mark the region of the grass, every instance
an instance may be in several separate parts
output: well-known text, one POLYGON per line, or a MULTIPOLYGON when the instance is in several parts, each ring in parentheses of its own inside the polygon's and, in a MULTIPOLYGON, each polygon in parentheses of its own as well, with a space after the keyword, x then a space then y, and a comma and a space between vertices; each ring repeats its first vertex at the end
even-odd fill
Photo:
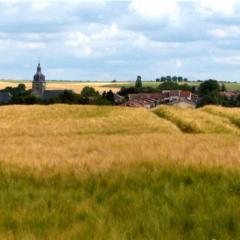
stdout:
POLYGON ((232 116, 238 116, 238 111, 210 106, 202 109, 181 109, 162 107, 149 111, 142 109, 136 109, 117 107, 79 106, 62 105, 40 106, 5 106, 0 108, 0 239, 132 239, 237 239, 240 234, 239 218, 240 214, 239 202, 240 198, 240 138, 238 133, 239 127, 231 121, 232 116), (189 122, 194 121, 200 131, 185 131, 175 119, 180 119, 187 127, 189 122), (218 115, 213 111, 225 113, 218 115), (168 114, 162 115, 163 110, 168 114))
MULTIPOLYGON (((130 82, 119 82, 107 84, 106 83, 102 86, 108 87, 113 89, 116 88, 118 89, 122 87, 132 87, 136 84, 135 83, 134 81, 130 82)), ((229 90, 240 90, 240 83, 226 83, 225 85, 228 91, 229 90)), ((152 87, 156 87, 160 85, 161 83, 159 82, 143 81, 143 86, 148 87, 146 86, 152 87)), ((198 82, 183 82, 179 84, 184 84, 186 83, 193 86, 199 86, 200 83, 198 82)))
POLYGON ((3 171, 0 176, 0 183, 2 187, 0 194, 1 213, 0 218, 1 239, 142 239, 237 239, 240 232, 239 218, 240 214, 239 202, 240 198, 240 176, 239 171, 232 172, 221 169, 201 169, 166 167, 159 166, 152 164, 135 164, 130 168, 118 170, 102 174, 90 174, 86 177, 79 178, 78 176, 68 175, 63 177, 55 176, 49 179, 38 178, 27 174, 7 174, 3 171))

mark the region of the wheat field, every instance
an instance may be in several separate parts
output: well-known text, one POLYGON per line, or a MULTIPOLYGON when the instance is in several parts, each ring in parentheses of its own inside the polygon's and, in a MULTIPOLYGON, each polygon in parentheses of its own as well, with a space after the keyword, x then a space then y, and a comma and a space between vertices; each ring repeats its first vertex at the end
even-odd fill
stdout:
MULTIPOLYGON (((199 163, 211 165, 235 165, 239 163, 240 147, 239 128, 224 116, 220 116, 219 112, 225 114, 232 110, 215 107, 200 109, 180 109, 172 107, 162 106, 152 111, 119 107, 51 105, 49 106, 2 106, 0 112, 0 137, 1 141, 0 150, 1 154, 0 163, 21 168, 28 167, 42 173, 44 168, 52 168, 54 171, 45 171, 45 175, 58 171, 64 171, 70 167, 78 171, 84 168, 92 170, 101 169, 108 169, 112 166, 120 166, 127 165, 133 162, 150 161, 163 163, 176 162, 180 164, 193 163, 199 163), (215 109, 219 114, 211 114, 209 109, 215 109)), ((236 113, 228 116, 238 115, 236 109, 236 113)))
MULTIPOLYGON (((107 91, 111 89, 111 87, 106 86, 106 83, 102 82, 73 82, 55 81, 57 82, 51 81, 47 81, 46 89, 49 90, 64 90, 66 89, 71 90, 77 93, 80 93, 84 87, 89 86, 89 87, 93 87, 98 91, 101 93, 104 91, 107 91)), ((3 89, 7 87, 14 87, 18 86, 19 83, 24 83, 27 89, 31 89, 32 87, 32 83, 29 81, 23 81, 25 82, 17 81, 0 81, 0 89, 3 89)), ((117 87, 112 89, 113 92, 117 92, 120 88, 117 87)))
POLYGON ((152 110, 118 107, 100 106, 61 105, 35 106, 0 106, 0 239, 135 239, 214 239, 237 239, 240 233, 239 219, 240 215, 239 201, 240 197, 240 144, 239 127, 235 122, 239 115, 240 110, 210 106, 200 109, 179 109, 167 106, 161 106, 152 110))

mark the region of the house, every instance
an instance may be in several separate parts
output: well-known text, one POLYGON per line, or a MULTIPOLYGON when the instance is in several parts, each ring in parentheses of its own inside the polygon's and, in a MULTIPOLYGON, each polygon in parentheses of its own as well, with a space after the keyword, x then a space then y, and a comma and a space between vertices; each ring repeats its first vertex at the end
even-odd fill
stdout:
POLYGON ((155 107, 159 104, 160 104, 162 97, 162 93, 140 93, 136 94, 130 94, 128 95, 129 101, 123 104, 122 105, 122 106, 143 107, 149 109, 155 107))
POLYGON ((223 91, 219 93, 221 94, 220 95, 224 97, 225 97, 230 100, 231 99, 236 99, 239 95, 240 97, 240 91, 223 91))
POLYGON ((171 104, 174 106, 182 108, 194 108, 196 107, 196 103, 195 103, 192 101, 191 101, 184 99, 180 99, 180 100, 173 103, 171 104))
POLYGON ((163 102, 172 102, 179 101, 181 99, 186 99, 190 101, 192 100, 192 94, 193 96, 192 92, 188 91, 178 90, 166 90, 162 91, 163 96, 162 101, 163 102))
POLYGON ((160 93, 146 93, 130 94, 128 95, 129 101, 121 105, 123 106, 136 107, 144 107, 148 109, 151 108, 155 107, 159 104, 166 104, 178 106, 188 106, 195 107, 198 99, 198 95, 194 94, 193 93, 189 91, 177 90, 165 90, 160 93))
POLYGON ((155 100, 146 98, 144 99, 139 99, 129 100, 128 102, 121 104, 121 106, 134 107, 143 107, 147 109, 148 109, 152 108, 156 106, 155 100))
POLYGON ((0 103, 4 104, 8 103, 12 100, 12 96, 11 93, 7 92, 0 92, 0 103))
POLYGON ((48 101, 48 100, 59 97, 60 95, 64 93, 64 90, 45 90, 41 98, 44 100, 48 101))
POLYGON ((160 101, 158 100, 162 99, 162 93, 139 93, 137 94, 129 94, 128 96, 129 100, 136 100, 143 99, 147 98, 157 100, 155 101, 160 101))
POLYGON ((125 98, 122 96, 116 93, 113 93, 114 101, 116 104, 119 104, 124 102, 125 98))

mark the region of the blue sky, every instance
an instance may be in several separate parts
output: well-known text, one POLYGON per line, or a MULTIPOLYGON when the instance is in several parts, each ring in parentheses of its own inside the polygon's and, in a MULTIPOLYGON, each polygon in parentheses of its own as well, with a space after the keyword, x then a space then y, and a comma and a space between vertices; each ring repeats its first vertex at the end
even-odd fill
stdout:
POLYGON ((118 1, 72 1, 42 0, 36 1, 0 0, 0 14, 1 18, 0 25, 0 79, 31 79, 36 70, 37 61, 40 56, 43 69, 47 79, 72 80, 134 80, 138 74, 146 80, 152 80, 163 75, 180 75, 195 80, 213 78, 221 80, 240 81, 240 0, 190 0, 186 1, 176 0, 140 0, 118 1))

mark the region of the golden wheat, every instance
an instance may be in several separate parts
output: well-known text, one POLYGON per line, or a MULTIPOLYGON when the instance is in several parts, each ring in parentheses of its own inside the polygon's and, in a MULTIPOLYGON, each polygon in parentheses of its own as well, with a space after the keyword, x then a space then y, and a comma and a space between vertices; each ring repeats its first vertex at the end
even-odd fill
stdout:
POLYGON ((181 129, 185 132, 194 133, 212 133, 233 134, 240 134, 239 128, 234 125, 229 119, 219 116, 210 114, 206 110, 189 108, 185 109, 169 106, 161 106, 153 110, 156 114, 163 118, 165 118, 171 121, 177 125, 181 129))
MULTIPOLYGON (((67 89, 72 90, 77 93, 80 93, 84 87, 88 86, 90 87, 94 87, 97 91, 101 92, 110 90, 112 88, 108 87, 105 87, 106 83, 88 82, 75 82, 77 83, 71 82, 68 83, 64 82, 47 82, 47 90, 63 90, 67 89)), ((7 87, 15 87, 21 82, 14 82, 0 81, 0 89, 3 89, 7 87)), ((31 89, 32 88, 32 84, 29 80, 29 82, 24 82, 24 85, 25 83, 27 89, 31 89)), ((115 92, 119 91, 120 87, 116 87, 111 90, 115 92)))
MULTIPOLYGON (((0 149, 0 162, 11 169, 16 168, 24 171, 28 169, 36 174, 49 175, 58 172, 66 172, 73 171, 80 174, 86 171, 102 171, 106 169, 130 166, 134 161, 139 163, 148 161, 165 164, 198 164, 217 166, 225 165, 230 166, 239 166, 240 146, 240 137, 235 134, 235 130, 230 134, 184 134, 171 122, 160 118, 150 111, 143 109, 136 109, 117 107, 85 106, 52 105, 50 106, 5 106, 0 108, 0 138, 1 142, 0 149)), ((232 126, 221 117, 207 114, 198 110, 182 110, 171 108, 178 117, 189 118, 196 112, 196 116, 201 117, 200 124, 202 130, 209 124, 213 124, 214 119, 226 128, 232 126), (228 127, 224 126, 225 122, 228 127)), ((220 133, 226 131, 214 131, 220 133)))

